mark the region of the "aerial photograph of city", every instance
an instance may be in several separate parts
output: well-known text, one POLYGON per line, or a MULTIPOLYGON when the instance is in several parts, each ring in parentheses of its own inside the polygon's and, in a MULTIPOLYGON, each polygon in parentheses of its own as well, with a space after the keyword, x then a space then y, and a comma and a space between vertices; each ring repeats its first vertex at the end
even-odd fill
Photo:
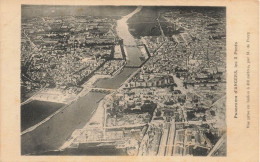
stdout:
POLYGON ((20 76, 21 90, 20 124, 21 148, 21 155, 28 156, 50 155, 101 156, 227 156, 226 113, 226 7, 190 6, 109 6, 21 5, 21 72, 20 76))

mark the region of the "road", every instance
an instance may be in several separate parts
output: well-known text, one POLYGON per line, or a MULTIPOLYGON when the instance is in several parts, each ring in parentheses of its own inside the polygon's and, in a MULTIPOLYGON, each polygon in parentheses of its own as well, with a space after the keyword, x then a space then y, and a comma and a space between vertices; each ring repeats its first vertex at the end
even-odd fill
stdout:
POLYGON ((166 125, 164 129, 163 130, 163 135, 162 135, 159 147, 159 150, 157 156, 165 156, 167 141, 168 141, 169 129, 169 123, 166 123, 166 125))
POLYGON ((166 150, 166 156, 172 156, 174 144, 175 133, 176 129, 175 127, 175 123, 173 120, 170 124, 168 140, 166 150))
POLYGON ((161 33, 161 34, 164 38, 165 36, 164 32, 159 21, 159 17, 160 17, 159 15, 157 19, 156 19, 158 23, 161 33))
POLYGON ((129 128, 142 127, 148 124, 144 123, 143 124, 139 124, 127 125, 117 126, 103 127, 106 129, 112 129, 125 128, 129 128))

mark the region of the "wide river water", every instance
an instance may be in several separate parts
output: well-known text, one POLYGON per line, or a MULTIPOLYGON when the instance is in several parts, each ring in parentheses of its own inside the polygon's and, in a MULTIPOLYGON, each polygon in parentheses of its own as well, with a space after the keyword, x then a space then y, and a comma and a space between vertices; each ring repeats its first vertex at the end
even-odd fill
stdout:
POLYGON ((134 37, 130 34, 128 25, 127 23, 128 19, 138 12, 140 12, 142 8, 143 7, 139 6, 131 13, 125 16, 121 19, 117 21, 117 29, 116 27, 117 34, 122 40, 123 38, 124 48, 127 58, 127 66, 134 67, 139 67, 143 62, 140 58, 142 55, 140 50, 136 47, 136 43, 134 37))
MULTIPOLYGON (((21 135, 21 154, 39 153, 51 150, 57 150, 71 135, 75 129, 83 128, 90 119, 93 111, 97 108, 99 101, 103 99, 107 94, 103 93, 93 92, 89 92, 84 96, 79 98, 57 114, 55 115, 47 121, 28 133, 21 135)), ((120 87, 123 82, 128 79, 130 75, 135 72, 139 68, 124 68, 118 75, 113 78, 109 79, 100 79, 95 85, 96 87, 105 88, 111 88, 115 89, 120 87)), ((141 7, 138 7, 137 9, 128 15, 124 16, 122 19, 118 20, 118 24, 117 29, 118 34, 124 41, 124 45, 131 45, 132 47, 136 45, 133 37, 129 32, 128 27, 126 23, 128 19, 141 10, 141 7)), ((140 58, 136 55, 137 46, 136 49, 127 50, 128 54, 127 55, 132 57, 128 57, 129 63, 137 65, 141 64, 138 60, 140 58)))

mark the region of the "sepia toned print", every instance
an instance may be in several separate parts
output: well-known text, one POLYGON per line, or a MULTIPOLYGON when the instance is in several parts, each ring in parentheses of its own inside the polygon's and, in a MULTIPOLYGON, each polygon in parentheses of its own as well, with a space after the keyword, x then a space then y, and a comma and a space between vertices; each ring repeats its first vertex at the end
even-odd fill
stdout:
POLYGON ((226 54, 226 7, 134 6, 57 6, 35 5, 22 5, 21 30, 21 155, 114 155, 149 156, 226 156, 226 54))

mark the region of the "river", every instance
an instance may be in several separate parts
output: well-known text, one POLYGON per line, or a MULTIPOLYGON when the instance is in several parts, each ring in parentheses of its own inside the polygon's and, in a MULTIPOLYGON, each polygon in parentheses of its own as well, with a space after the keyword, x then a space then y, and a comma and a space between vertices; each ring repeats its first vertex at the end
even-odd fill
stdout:
POLYGON ((125 53, 126 55, 127 66, 132 67, 140 67, 143 62, 140 57, 142 57, 142 54, 139 48, 137 48, 137 45, 133 36, 130 34, 129 29, 127 22, 129 18, 130 18, 135 14, 141 11, 142 7, 140 6, 138 6, 133 12, 125 16, 121 19, 117 21, 117 29, 116 27, 117 35, 122 39, 123 39, 125 53))
POLYGON ((117 29, 116 27, 117 34, 120 38, 124 40, 124 45, 129 46, 134 46, 132 45, 136 46, 135 40, 132 35, 131 35, 129 31, 127 22, 129 18, 130 18, 135 14, 138 12, 140 12, 142 8, 141 6, 138 6, 133 12, 125 16, 119 20, 117 22, 117 29))
MULTIPOLYGON (((83 128, 90 119, 92 115, 92 112, 94 112, 98 105, 99 101, 103 99, 107 94, 103 93, 93 92, 89 92, 84 96, 79 98, 57 114, 55 115, 47 121, 40 125, 35 129, 22 135, 21 136, 21 152, 24 156, 24 154, 38 153, 52 150, 56 150, 63 145, 63 144, 71 135, 75 129, 83 128)), ((119 88, 121 84, 127 80, 131 74, 135 72, 138 68, 124 68, 118 75, 113 78, 109 79, 102 79, 95 83, 96 87, 105 88, 119 88)), ((117 28, 117 32, 120 38, 124 39, 124 44, 131 46, 136 46, 134 39, 130 33, 128 27, 126 23, 129 18, 141 10, 141 7, 137 7, 133 12, 123 17, 122 19, 118 20, 117 28)), ((128 58, 128 65, 140 65, 138 54, 136 53, 137 47, 135 47, 136 49, 127 51, 128 58)))

